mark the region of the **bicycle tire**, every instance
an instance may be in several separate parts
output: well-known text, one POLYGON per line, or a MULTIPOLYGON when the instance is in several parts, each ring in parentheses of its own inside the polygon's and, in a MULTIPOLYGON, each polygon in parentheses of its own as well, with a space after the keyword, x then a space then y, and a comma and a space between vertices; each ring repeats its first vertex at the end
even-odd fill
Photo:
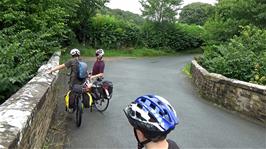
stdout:
POLYGON ((77 105, 76 112, 76 126, 79 127, 81 126, 82 118, 83 109, 82 108, 82 104, 81 100, 78 100, 77 104, 76 107, 77 105))
POLYGON ((109 104, 109 99, 103 98, 102 99, 96 100, 94 101, 94 105, 97 110, 97 111, 102 112, 103 112, 108 108, 109 104))

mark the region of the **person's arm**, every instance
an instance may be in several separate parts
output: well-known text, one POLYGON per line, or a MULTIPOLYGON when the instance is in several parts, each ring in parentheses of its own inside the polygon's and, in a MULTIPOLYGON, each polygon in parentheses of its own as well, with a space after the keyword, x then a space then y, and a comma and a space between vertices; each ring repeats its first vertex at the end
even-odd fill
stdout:
POLYGON ((104 76, 104 73, 100 73, 95 75, 94 75, 90 77, 92 79, 102 77, 104 76))
POLYGON ((61 64, 61 65, 56 66, 53 68, 47 71, 49 72, 46 73, 50 73, 49 74, 55 71, 62 69, 66 67, 65 64, 61 64))

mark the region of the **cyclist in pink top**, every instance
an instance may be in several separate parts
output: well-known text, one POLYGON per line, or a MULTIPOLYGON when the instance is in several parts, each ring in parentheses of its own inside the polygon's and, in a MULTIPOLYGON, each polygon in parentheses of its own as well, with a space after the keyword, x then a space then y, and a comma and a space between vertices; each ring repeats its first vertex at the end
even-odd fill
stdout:
POLYGON ((102 49, 97 49, 96 52, 96 59, 97 57, 96 61, 93 66, 92 72, 90 78, 92 80, 96 78, 103 78, 104 74, 104 72, 105 64, 103 60, 104 50, 102 49))
POLYGON ((91 90, 92 84, 96 79, 97 81, 103 79, 104 75, 104 72, 105 64, 103 60, 104 50, 102 49, 97 49, 95 53, 96 59, 95 64, 94 62, 93 68, 91 73, 89 73, 89 76, 88 76, 91 81, 92 82, 87 84, 87 89, 85 90, 89 91, 91 90))

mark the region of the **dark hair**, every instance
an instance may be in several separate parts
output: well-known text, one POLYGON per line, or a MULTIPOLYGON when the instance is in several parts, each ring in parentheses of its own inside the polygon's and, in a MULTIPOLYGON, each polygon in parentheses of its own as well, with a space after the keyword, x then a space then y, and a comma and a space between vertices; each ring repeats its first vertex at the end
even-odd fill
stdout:
POLYGON ((77 54, 73 55, 72 54, 72 58, 79 57, 79 55, 77 54))
POLYGON ((166 139, 168 132, 167 132, 163 134, 160 132, 151 131, 142 129, 138 129, 144 134, 145 138, 149 139, 154 142, 158 142, 163 140, 166 139))

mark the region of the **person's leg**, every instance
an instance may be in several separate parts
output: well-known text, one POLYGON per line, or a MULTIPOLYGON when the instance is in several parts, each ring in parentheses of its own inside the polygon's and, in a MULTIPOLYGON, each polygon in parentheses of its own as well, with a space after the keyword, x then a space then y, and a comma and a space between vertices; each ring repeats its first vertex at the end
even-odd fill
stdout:
POLYGON ((85 91, 90 92, 91 92, 91 89, 93 84, 91 83, 87 84, 86 83, 85 91))

